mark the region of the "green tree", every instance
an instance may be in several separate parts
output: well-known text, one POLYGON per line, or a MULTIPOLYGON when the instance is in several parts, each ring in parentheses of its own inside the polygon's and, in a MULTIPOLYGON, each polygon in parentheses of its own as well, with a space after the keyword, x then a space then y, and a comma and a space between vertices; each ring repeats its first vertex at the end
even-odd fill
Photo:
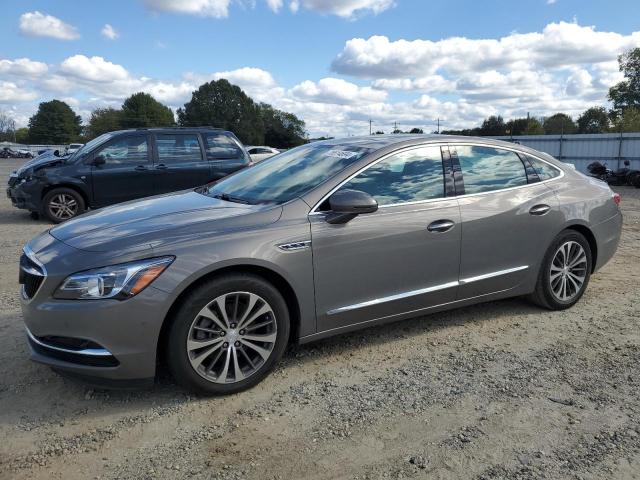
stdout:
POLYGON ((95 138, 101 134, 117 130, 122 128, 122 110, 118 110, 113 108, 99 108, 92 111, 87 128, 87 135, 89 139, 95 138))
POLYGON ((640 107, 629 107, 624 110, 624 112, 615 119, 611 130, 617 132, 631 133, 634 132, 640 132, 640 107))
POLYGON ((546 118, 543 123, 544 134, 572 134, 577 132, 577 126, 569 115, 562 113, 558 113, 546 118))
POLYGON ((81 132, 81 117, 77 115, 66 103, 58 100, 51 100, 53 101, 39 103, 38 111, 29 119, 29 142, 36 144, 66 144, 71 143, 77 140, 81 132))
POLYGON ((578 133, 585 134, 591 134, 604 133, 608 130, 610 122, 608 114, 604 107, 591 107, 583 112, 577 119, 578 133))
POLYGON ((176 125, 173 113, 170 108, 155 100, 150 94, 140 92, 132 95, 125 100, 122 106, 121 121, 122 128, 164 127, 176 125))
POLYGON ((411 129, 409 133, 414 134, 422 134, 424 133, 423 129, 416 127, 415 127, 411 129))
POLYGON ((609 89, 608 99, 613 103, 612 115, 616 117, 624 113, 627 108, 636 108, 640 107, 640 48, 636 48, 623 53, 618 57, 619 69, 624 75, 625 79, 609 89))
POLYGON ((15 132, 15 139, 16 143, 21 143, 23 144, 28 143, 29 135, 29 129, 25 127, 24 127, 17 129, 15 132))
POLYGON ((305 122, 293 114, 276 109, 270 105, 265 103, 260 103, 259 108, 264 130, 264 144, 278 148, 290 148, 304 144, 306 135, 305 122))
POLYGON ((231 84, 225 78, 203 84, 197 90, 193 92, 191 101, 186 103, 183 108, 178 109, 178 118, 181 126, 211 126, 233 131, 244 144, 264 144, 264 127, 258 105, 237 86, 231 84))
POLYGON ((479 135, 486 136, 497 136, 506 135, 506 126, 504 121, 501 116, 490 116, 484 120, 479 130, 479 135))
POLYGON ((12 116, 0 110, 0 141, 14 141, 16 126, 15 121, 12 116))

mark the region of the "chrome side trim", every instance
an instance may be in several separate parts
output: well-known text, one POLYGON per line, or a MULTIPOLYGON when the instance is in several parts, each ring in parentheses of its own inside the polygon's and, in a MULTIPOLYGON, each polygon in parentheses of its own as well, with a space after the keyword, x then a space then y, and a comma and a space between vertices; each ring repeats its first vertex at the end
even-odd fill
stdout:
POLYGON ((278 248, 287 252, 300 250, 308 248, 311 246, 311 240, 306 240, 302 241, 294 242, 283 244, 278 245, 278 248))
POLYGON ((437 142, 414 145, 391 152, 379 158, 368 164, 341 182, 318 201, 310 211, 308 215, 322 215, 328 213, 317 210, 322 203, 346 183, 369 168, 393 155, 414 149, 430 146, 454 146, 458 145, 483 146, 491 147, 531 156, 549 165, 560 172, 558 176, 550 179, 524 185, 491 191, 445 197, 418 201, 406 202, 384 205, 380 205, 378 209, 400 206, 436 202, 474 196, 486 195, 501 192, 526 188, 551 182, 558 180, 564 177, 565 173, 563 169, 536 155, 514 148, 507 146, 497 146, 493 144, 480 142, 437 142))
POLYGON ((348 311, 362 308, 378 304, 402 299, 423 294, 458 286, 458 282, 454 281, 434 286, 402 293, 389 296, 377 299, 374 299, 360 303, 346 306, 331 310, 327 312, 327 315, 331 315, 348 311))
POLYGON ((465 278, 458 281, 450 282, 421 289, 405 292, 363 302, 333 309, 327 312, 327 315, 332 315, 379 304, 411 297, 423 294, 463 285, 524 270, 530 268, 527 266, 518 266, 481 275, 465 278))
POLYGON ((51 345, 41 341, 34 336, 26 326, 25 328, 26 332, 30 340, 38 345, 43 347, 49 349, 55 350, 61 352, 75 354, 90 356, 96 356, 100 357, 107 356, 114 356, 108 350, 104 349, 88 349, 76 350, 68 349, 51 345))
POLYGON ((468 277, 463 279, 460 279, 459 284, 462 285, 495 277, 524 270, 530 268, 526 266, 520 266, 502 270, 476 276, 472 277, 468 277))

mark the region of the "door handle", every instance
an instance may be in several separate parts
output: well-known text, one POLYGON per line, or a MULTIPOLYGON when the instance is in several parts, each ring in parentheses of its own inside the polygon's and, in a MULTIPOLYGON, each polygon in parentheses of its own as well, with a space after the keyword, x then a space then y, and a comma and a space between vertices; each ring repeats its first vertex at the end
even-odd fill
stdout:
POLYGON ((139 165, 134 168, 135 171, 146 171, 147 169, 147 167, 143 165, 139 165))
POLYGON ((445 220, 439 220, 435 221, 428 225, 427 230, 430 232, 439 233, 443 233, 451 229, 455 225, 453 221, 444 219, 445 220))
POLYGON ((161 164, 156 165, 156 167, 155 168, 159 170, 164 170, 168 168, 166 165, 161 163, 161 164))
POLYGON ((543 204, 532 206, 529 212, 532 215, 540 216, 544 215, 549 211, 551 207, 549 205, 543 204))

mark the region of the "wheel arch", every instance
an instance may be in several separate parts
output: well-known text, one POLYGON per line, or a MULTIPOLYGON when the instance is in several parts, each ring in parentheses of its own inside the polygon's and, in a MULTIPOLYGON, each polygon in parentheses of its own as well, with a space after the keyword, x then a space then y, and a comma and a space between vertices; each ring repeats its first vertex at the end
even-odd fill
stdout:
POLYGON ((274 285, 282 295, 287 305, 290 317, 290 332, 288 343, 296 342, 299 336, 301 319, 301 313, 298 298, 290 282, 273 269, 262 265, 246 263, 242 264, 222 266, 206 273, 193 280, 183 288, 171 305, 164 318, 158 338, 156 352, 157 360, 161 362, 164 352, 171 319, 175 313, 182 305, 189 291, 215 278, 232 273, 249 273, 260 277, 274 285))
POLYGON ((566 226, 565 230, 572 230, 577 232, 583 235, 586 239, 589 245, 591 252, 592 260, 591 273, 594 273, 597 262, 598 249, 597 245, 597 241, 595 236, 591 229, 587 225, 580 223, 574 223, 566 226))
POLYGON ((80 195, 85 203, 85 208, 89 208, 89 196, 86 191, 82 188, 75 184, 71 183, 63 183, 59 184, 51 184, 46 186, 42 189, 41 196, 41 208, 43 207, 42 203, 46 195, 53 190, 60 188, 67 188, 73 190, 80 195))

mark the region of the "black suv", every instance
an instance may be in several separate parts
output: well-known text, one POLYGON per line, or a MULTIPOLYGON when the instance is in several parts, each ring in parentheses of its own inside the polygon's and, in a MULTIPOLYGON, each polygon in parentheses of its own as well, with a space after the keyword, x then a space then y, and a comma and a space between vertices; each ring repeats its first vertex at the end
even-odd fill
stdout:
POLYGON ((43 214, 55 224, 71 218, 90 208, 97 208, 142 197, 190 188, 210 183, 251 164, 249 155, 233 133, 209 127, 191 128, 158 128, 117 131, 104 134, 92 140, 70 156, 60 157, 52 153, 45 154, 26 164, 10 176, 7 194, 15 207, 31 210, 33 215, 43 214))

